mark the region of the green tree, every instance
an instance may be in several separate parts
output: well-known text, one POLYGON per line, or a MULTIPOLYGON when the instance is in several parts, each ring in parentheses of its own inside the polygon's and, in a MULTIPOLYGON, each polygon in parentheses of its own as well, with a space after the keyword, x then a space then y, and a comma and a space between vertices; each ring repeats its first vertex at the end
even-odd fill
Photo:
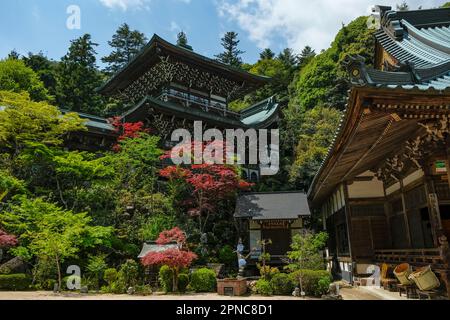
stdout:
POLYGON ((28 56, 24 56, 22 59, 28 67, 30 67, 38 76, 43 83, 45 87, 52 96, 56 96, 56 74, 58 63, 49 59, 41 52, 34 54, 30 52, 28 56))
POLYGON ((275 53, 269 48, 265 48, 260 54, 260 60, 264 60, 266 59, 270 60, 274 58, 275 57, 275 53))
POLYGON ((8 54, 7 59, 11 59, 16 60, 20 59, 20 54, 14 49, 8 54))
POLYGON ((221 40, 221 44, 225 51, 215 56, 217 60, 223 63, 236 67, 240 67, 242 64, 242 59, 240 56, 245 52, 240 50, 238 47, 240 40, 238 40, 238 33, 234 32, 234 31, 226 32, 221 40))
POLYGON ((106 255, 104 254, 99 254, 101 255, 91 256, 89 257, 87 266, 86 268, 95 278, 96 279, 97 291, 99 290, 104 271, 108 268, 108 266, 105 260, 106 260, 106 255))
POLYGON ((312 59, 316 54, 314 50, 309 46, 305 46, 301 53, 300 54, 298 60, 300 69, 307 65, 312 59))
POLYGON ((294 185, 308 185, 310 184, 322 161, 326 155, 331 144, 335 133, 338 127, 339 121, 341 117, 341 113, 337 110, 332 108, 327 108, 319 106, 308 111, 303 115, 299 129, 294 135, 298 142, 294 152, 294 160, 290 170, 290 182, 294 185))
POLYGON ((75 258, 82 248, 91 248, 102 245, 107 245, 111 234, 113 230, 111 228, 91 225, 92 219, 85 213, 74 213, 71 211, 63 209, 52 203, 46 202, 43 198, 31 199, 22 197, 0 213, 0 222, 7 230, 12 231, 17 235, 20 243, 19 246, 11 250, 12 253, 25 259, 29 260, 35 257, 39 259, 48 259, 53 262, 57 270, 59 288, 61 288, 62 276, 61 265, 67 258, 75 258))
POLYGON ((96 54, 95 47, 98 45, 92 41, 90 34, 85 34, 84 36, 72 41, 68 52, 62 59, 57 72, 57 102, 60 107, 67 110, 95 114, 102 114, 104 107, 104 102, 101 96, 96 93, 96 89, 102 84, 102 77, 96 66, 96 54))
POLYGON ((321 270, 325 269, 324 257, 319 251, 324 249, 328 238, 328 234, 324 232, 315 233, 307 232, 308 233, 294 235, 292 239, 291 250, 286 254, 290 260, 290 264, 286 268, 292 271, 307 269, 314 270, 321 270))
POLYGON ((372 64, 374 57, 374 48, 375 42, 373 34, 374 30, 366 28, 367 17, 359 17, 346 26, 343 26, 336 36, 330 48, 318 55, 312 58, 301 70, 292 86, 293 92, 290 103, 296 106, 300 106, 302 110, 312 109, 317 105, 321 105, 343 109, 345 108, 348 86, 345 81, 347 73, 342 64, 348 55, 354 55, 358 54, 364 57, 368 65, 372 64))
POLYGON ((322 232, 316 234, 309 232, 304 234, 295 234, 292 239, 291 250, 287 254, 290 263, 285 268, 292 272, 301 271, 297 273, 301 291, 303 292, 303 279, 305 270, 325 270, 325 261, 323 255, 319 251, 324 249, 328 238, 328 233, 322 232))
POLYGON ((124 23, 118 28, 116 32, 108 43, 113 49, 110 55, 106 56, 102 58, 102 62, 107 63, 106 72, 110 74, 115 73, 125 66, 126 64, 130 62, 135 55, 143 48, 147 41, 147 39, 144 34, 136 30, 131 30, 128 24, 124 23))
POLYGON ((16 93, 5 91, 0 91, 0 105, 4 107, 4 110, 0 112, 0 143, 4 149, 9 150, 13 156, 17 156, 21 150, 29 143, 42 143, 48 145, 61 145, 66 134, 75 131, 85 130, 83 123, 84 121, 79 118, 77 114, 69 113, 62 115, 57 108, 45 102, 36 102, 32 101, 27 93, 16 93))
POLYGON ((440 7, 442 8, 450 8, 450 2, 447 2, 440 7))
POLYGON ((288 68, 294 68, 295 70, 297 63, 297 57, 294 53, 293 49, 289 48, 285 48, 278 56, 277 58, 288 68))
POLYGON ((23 61, 11 58, 4 60, 0 60, 0 90, 5 90, 18 93, 23 92, 28 92, 31 98, 35 101, 48 101, 53 99, 49 94, 43 83, 39 78, 39 77, 31 68, 27 67, 23 61))

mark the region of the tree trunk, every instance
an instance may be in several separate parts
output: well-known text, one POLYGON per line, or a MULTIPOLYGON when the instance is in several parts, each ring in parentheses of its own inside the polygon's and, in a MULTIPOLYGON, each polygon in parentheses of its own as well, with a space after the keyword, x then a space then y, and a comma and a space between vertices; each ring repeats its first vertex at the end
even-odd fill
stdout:
POLYGON ((173 271, 173 291, 175 294, 178 290, 178 268, 174 268, 173 271))
POLYGON ((58 292, 61 292, 62 284, 62 278, 60 266, 59 261, 58 255, 57 254, 55 258, 56 262, 57 269, 58 275, 58 292))

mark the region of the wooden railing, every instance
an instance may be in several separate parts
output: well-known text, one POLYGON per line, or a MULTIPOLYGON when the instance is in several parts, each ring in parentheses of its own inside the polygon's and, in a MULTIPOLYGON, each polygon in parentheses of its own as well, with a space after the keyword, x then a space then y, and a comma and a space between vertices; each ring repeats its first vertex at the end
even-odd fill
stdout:
POLYGON ((395 265, 402 263, 407 263, 413 266, 418 266, 416 267, 431 265, 434 270, 443 270, 447 269, 445 262, 442 256, 439 248, 432 248, 430 249, 398 249, 376 250, 375 253, 375 261, 379 263, 386 263, 390 264, 395 265))

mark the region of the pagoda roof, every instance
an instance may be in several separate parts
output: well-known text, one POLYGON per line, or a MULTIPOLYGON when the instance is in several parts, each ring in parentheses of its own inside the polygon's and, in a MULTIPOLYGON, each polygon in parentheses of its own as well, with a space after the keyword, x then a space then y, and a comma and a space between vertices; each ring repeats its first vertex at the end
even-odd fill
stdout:
POLYGON ((124 89, 140 76, 146 72, 149 67, 160 61, 159 57, 167 55, 179 60, 210 72, 214 74, 219 74, 228 79, 238 82, 242 82, 244 86, 248 86, 248 92, 264 85, 270 81, 269 77, 254 75, 239 68, 224 64, 215 60, 196 53, 188 48, 172 44, 155 34, 148 43, 131 61, 108 80, 98 91, 105 95, 111 95, 116 92, 124 89))
POLYGON ((377 41, 391 56, 397 60, 399 64, 408 62, 413 63, 417 67, 424 68, 441 64, 450 60, 450 8, 443 8, 423 10, 403 11, 394 11, 389 7, 377 6, 380 13, 381 23, 380 29, 375 34, 377 41))
POLYGON ((142 119, 148 112, 149 108, 157 109, 159 112, 173 115, 176 114, 190 120, 202 120, 220 126, 234 128, 266 128, 279 119, 279 114, 280 106, 273 97, 264 100, 243 110, 238 113, 228 110, 221 110, 210 107, 208 111, 198 107, 185 107, 179 104, 172 102, 166 102, 150 96, 147 96, 133 108, 124 113, 122 117, 125 121, 130 122, 142 121, 142 119))

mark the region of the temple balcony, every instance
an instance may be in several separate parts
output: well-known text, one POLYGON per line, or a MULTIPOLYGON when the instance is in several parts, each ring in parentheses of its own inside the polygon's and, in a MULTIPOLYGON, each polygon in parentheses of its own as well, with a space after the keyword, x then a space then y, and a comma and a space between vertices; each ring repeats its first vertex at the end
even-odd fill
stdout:
POLYGON ((185 92, 171 88, 169 89, 164 89, 161 94, 156 97, 158 99, 165 102, 172 102, 183 106, 187 108, 195 108, 200 109, 206 112, 212 112, 220 115, 225 117, 229 117, 237 119, 240 119, 241 115, 238 113, 227 109, 227 103, 225 102, 195 94, 185 92))

